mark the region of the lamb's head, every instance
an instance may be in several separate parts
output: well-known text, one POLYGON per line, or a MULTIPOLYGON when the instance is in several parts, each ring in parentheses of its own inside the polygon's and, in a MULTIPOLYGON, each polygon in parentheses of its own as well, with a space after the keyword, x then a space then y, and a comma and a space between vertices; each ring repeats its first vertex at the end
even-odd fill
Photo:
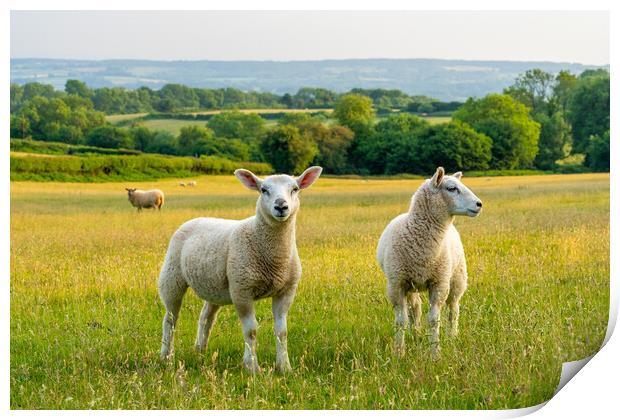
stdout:
POLYGON ((449 216, 464 215, 474 217, 478 216, 482 209, 482 202, 472 191, 461 182, 462 172, 457 172, 452 175, 446 175, 443 168, 439 166, 433 176, 428 182, 432 193, 431 200, 435 201, 435 208, 443 208, 449 216))
POLYGON ((135 188, 125 188, 127 192, 129 198, 131 198, 134 194, 137 189, 135 188))
POLYGON ((295 177, 287 175, 273 175, 263 179, 259 178, 250 171, 245 169, 236 169, 235 176, 248 188, 260 192, 257 207, 257 211, 261 212, 263 216, 282 222, 288 220, 290 216, 296 213, 299 207, 299 191, 305 189, 312 185, 318 178, 322 171, 322 167, 314 166, 305 170, 299 177, 295 177))

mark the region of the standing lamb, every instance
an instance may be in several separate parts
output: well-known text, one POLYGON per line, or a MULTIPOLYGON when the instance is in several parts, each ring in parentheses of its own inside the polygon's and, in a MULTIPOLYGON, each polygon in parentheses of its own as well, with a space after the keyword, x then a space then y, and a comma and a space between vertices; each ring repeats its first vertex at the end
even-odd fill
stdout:
POLYGON ((211 329, 221 306, 233 304, 241 321, 245 346, 243 361, 245 368, 252 372, 259 371, 256 353, 257 322, 255 316, 254 301, 271 296, 276 340, 276 368, 280 371, 291 370, 287 349, 287 313, 293 301, 301 272, 301 265, 296 247, 295 232, 296 215, 300 205, 299 192, 313 184, 321 173, 322 167, 310 167, 297 178, 286 175, 274 175, 262 180, 246 169, 237 169, 234 174, 247 187, 260 193, 256 207, 256 215, 243 220, 234 220, 211 218, 197 218, 184 223, 172 236, 159 279, 159 295, 166 309, 163 325, 161 356, 164 360, 171 354, 174 330, 184 294, 189 286, 205 303, 199 318, 196 349, 201 352, 205 351, 211 329))
POLYGON ((459 301, 467 287, 467 275, 465 255, 459 234, 453 224, 454 215, 478 216, 482 208, 482 203, 477 196, 461 182, 462 173, 458 172, 450 176, 444 174, 444 169, 440 166, 431 179, 425 181, 413 195, 409 211, 394 218, 385 229, 378 243, 377 260, 387 278, 387 292, 388 298, 394 309, 396 327, 395 342, 395 351, 401 355, 404 351, 404 332, 407 326, 410 312, 413 319, 412 325, 415 332, 420 332, 421 305, 420 291, 429 290, 429 307, 428 320, 431 331, 430 339, 433 356, 439 356, 439 343, 440 311, 446 301, 450 310, 449 318, 452 335, 456 335, 458 331, 459 301))
POLYGON ((137 208, 139 213, 143 208, 151 208, 160 210, 164 203, 164 195, 162 191, 157 189, 148 190, 148 191, 139 190, 135 188, 125 188, 128 194, 128 199, 133 206, 137 208))
POLYGON ((197 182, 193 180, 191 181, 189 181, 187 185, 190 187, 195 187, 197 184, 197 182))

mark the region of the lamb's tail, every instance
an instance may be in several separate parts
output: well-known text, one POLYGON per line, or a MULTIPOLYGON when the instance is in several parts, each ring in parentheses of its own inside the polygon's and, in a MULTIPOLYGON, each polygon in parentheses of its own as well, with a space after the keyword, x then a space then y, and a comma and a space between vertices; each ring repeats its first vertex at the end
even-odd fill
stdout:
POLYGON ((162 205, 163 207, 164 201, 164 196, 162 195, 161 194, 158 198, 158 210, 161 210, 162 205))

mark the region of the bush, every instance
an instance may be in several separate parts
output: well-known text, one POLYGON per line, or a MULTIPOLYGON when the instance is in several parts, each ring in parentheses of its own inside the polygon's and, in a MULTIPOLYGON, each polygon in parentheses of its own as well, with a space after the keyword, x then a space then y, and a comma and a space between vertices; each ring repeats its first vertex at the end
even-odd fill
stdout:
POLYGON ((99 181, 142 180, 150 180, 169 177, 185 177, 200 174, 231 174, 235 169, 243 167, 259 174, 268 174, 274 172, 270 164, 262 163, 236 162, 223 158, 212 156, 199 158, 183 157, 169 157, 145 154, 134 156, 54 156, 16 155, 11 154, 10 160, 11 180, 64 181, 87 182, 99 181))
POLYGON ((103 155, 138 155, 142 153, 138 150, 126 149, 110 149, 81 145, 73 145, 65 143, 40 141, 27 139, 10 139, 10 150, 16 152, 58 155, 90 155, 94 154, 103 155))

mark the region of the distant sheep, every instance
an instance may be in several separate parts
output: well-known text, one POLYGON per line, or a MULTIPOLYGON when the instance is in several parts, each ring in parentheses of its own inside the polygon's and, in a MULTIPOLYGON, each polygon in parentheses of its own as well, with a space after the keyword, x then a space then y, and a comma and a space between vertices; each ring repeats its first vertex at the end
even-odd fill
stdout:
POLYGON ((391 221, 383 232, 378 244, 377 259, 387 279, 387 293, 394 310, 396 327, 395 344, 395 351, 401 355, 404 351, 404 332, 407 326, 410 311, 414 331, 418 332, 420 328, 421 306, 420 291, 428 290, 430 307, 428 317, 431 334, 430 341, 433 356, 438 356, 440 348, 439 344, 440 310, 447 301, 450 311, 449 318, 452 336, 458 334, 459 301, 467 287, 467 273, 465 256, 459 234, 453 224, 454 216, 463 215, 474 217, 480 215, 482 203, 476 195, 460 182, 463 173, 458 172, 450 176, 444 175, 444 169, 439 167, 432 178, 424 182, 414 194, 408 213, 402 214, 391 221))
POLYGON ((235 171, 236 177, 247 187, 259 193, 255 215, 243 220, 233 220, 213 218, 199 218, 188 221, 179 228, 172 237, 160 274, 158 287, 160 297, 166 309, 163 325, 163 336, 160 356, 165 359, 172 353, 173 335, 183 297, 188 287, 192 288, 205 303, 199 318, 196 347, 201 353, 206 349, 209 335, 221 306, 234 304, 241 321, 245 345, 243 361, 245 368, 252 372, 259 370, 256 353, 256 335, 258 325, 255 316, 254 301, 271 296, 276 340, 276 368, 280 371, 291 370, 287 349, 287 313, 294 299, 301 272, 301 265, 295 241, 295 230, 300 190, 307 188, 314 183, 322 171, 321 167, 312 167, 296 178, 286 175, 275 175, 262 179, 245 169, 235 171))
POLYGON ((125 188, 128 194, 128 199, 133 206, 137 208, 139 213, 143 208, 151 208, 160 210, 164 203, 164 193, 160 190, 156 189, 145 191, 134 188, 125 188))
POLYGON ((180 181, 179 186, 184 187, 186 187, 186 183, 185 182, 181 182, 180 181))
POLYGON ((197 185, 197 182, 195 181, 190 181, 189 183, 188 181, 188 186, 191 187, 193 187, 197 185))

